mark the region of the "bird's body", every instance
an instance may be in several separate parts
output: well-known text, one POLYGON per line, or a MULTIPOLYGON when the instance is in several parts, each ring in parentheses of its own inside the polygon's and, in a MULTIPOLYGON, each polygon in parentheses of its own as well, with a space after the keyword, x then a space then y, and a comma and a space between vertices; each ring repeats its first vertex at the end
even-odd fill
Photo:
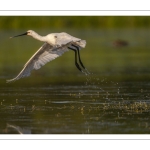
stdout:
POLYGON ((71 41, 71 40, 75 42, 78 41, 82 40, 78 38, 76 38, 64 32, 60 33, 52 33, 45 36, 41 36, 35 32, 31 30, 30 31, 29 29, 30 33, 29 35, 36 39, 40 41, 47 42, 49 44, 53 46, 58 45, 62 46, 61 45, 63 44, 64 45, 71 41))
MULTIPOLYGON (((6 81, 9 82, 15 81, 21 78, 29 76, 31 71, 34 69, 36 70, 39 69, 48 62, 49 62, 58 57, 62 55, 62 54, 70 49, 74 51, 75 53, 75 64, 78 69, 83 72, 83 71, 80 66, 81 65, 83 69, 85 69, 86 70, 81 61, 80 56, 79 50, 82 48, 84 48, 86 45, 86 41, 72 36, 64 32, 60 33, 52 33, 45 36, 41 36, 35 32, 31 30, 28 30, 26 33, 19 35, 13 37, 23 36, 21 35, 27 35, 31 36, 36 39, 40 41, 44 42, 44 43, 34 55, 29 59, 20 73, 14 78, 6 81), (79 61, 80 65, 79 65, 77 61, 79 61)), ((12 36, 11 38, 13 38, 12 36)))

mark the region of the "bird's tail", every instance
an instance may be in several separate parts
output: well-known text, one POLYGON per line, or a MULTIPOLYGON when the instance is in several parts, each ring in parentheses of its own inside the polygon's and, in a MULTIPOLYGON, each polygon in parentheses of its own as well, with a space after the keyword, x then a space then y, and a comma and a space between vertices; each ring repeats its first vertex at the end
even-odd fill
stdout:
POLYGON ((86 40, 81 40, 77 42, 81 48, 85 48, 86 44, 86 40))

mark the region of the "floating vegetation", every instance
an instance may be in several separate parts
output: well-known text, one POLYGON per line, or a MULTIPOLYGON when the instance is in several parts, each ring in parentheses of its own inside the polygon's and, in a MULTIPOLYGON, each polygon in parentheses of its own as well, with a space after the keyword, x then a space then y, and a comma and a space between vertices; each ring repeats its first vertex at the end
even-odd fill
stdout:
POLYGON ((102 104, 104 105, 103 109, 106 110, 118 110, 118 111, 120 110, 125 112, 134 113, 139 113, 150 112, 150 103, 143 102, 139 101, 141 102, 130 102, 132 103, 126 102, 122 102, 110 103, 106 103, 102 104))

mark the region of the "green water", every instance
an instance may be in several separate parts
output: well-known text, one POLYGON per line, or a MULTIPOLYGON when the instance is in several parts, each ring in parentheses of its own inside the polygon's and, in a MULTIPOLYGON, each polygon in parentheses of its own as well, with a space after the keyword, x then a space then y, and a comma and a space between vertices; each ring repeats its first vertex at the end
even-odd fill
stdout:
MULTIPOLYGON (((78 71, 74 64, 74 53, 71 51, 67 52, 60 57, 44 66, 39 70, 33 71, 30 76, 31 77, 21 79, 11 84, 6 84, 6 79, 10 79, 14 77, 19 73, 26 62, 36 51, 42 44, 42 42, 37 41, 28 36, 9 39, 10 36, 25 32, 23 30, 15 32, 11 31, 2 31, 0 37, 1 50, 0 61, 0 85, 0 134, 16 133, 43 134, 64 133, 75 134, 73 133, 86 134, 102 134, 141 133, 143 134, 150 133, 149 127, 150 127, 149 119, 150 107, 150 85, 149 81, 150 65, 150 53, 149 51, 150 47, 149 36, 150 31, 146 29, 117 29, 85 30, 77 30, 62 29, 74 36, 87 40, 87 47, 80 52, 82 61, 86 68, 91 72, 91 76, 87 76, 78 71), (119 39, 129 42, 127 46, 123 46, 117 47, 113 46, 113 42, 119 39)), ((44 35, 50 32, 59 32, 54 29, 52 30, 47 30, 37 31, 39 34, 44 35)))

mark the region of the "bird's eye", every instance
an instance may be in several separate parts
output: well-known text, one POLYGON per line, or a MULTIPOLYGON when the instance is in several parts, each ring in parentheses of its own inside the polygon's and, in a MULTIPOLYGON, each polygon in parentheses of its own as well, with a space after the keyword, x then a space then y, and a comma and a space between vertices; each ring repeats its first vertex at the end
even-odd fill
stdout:
POLYGON ((57 38, 57 36, 53 36, 56 38, 57 38))

